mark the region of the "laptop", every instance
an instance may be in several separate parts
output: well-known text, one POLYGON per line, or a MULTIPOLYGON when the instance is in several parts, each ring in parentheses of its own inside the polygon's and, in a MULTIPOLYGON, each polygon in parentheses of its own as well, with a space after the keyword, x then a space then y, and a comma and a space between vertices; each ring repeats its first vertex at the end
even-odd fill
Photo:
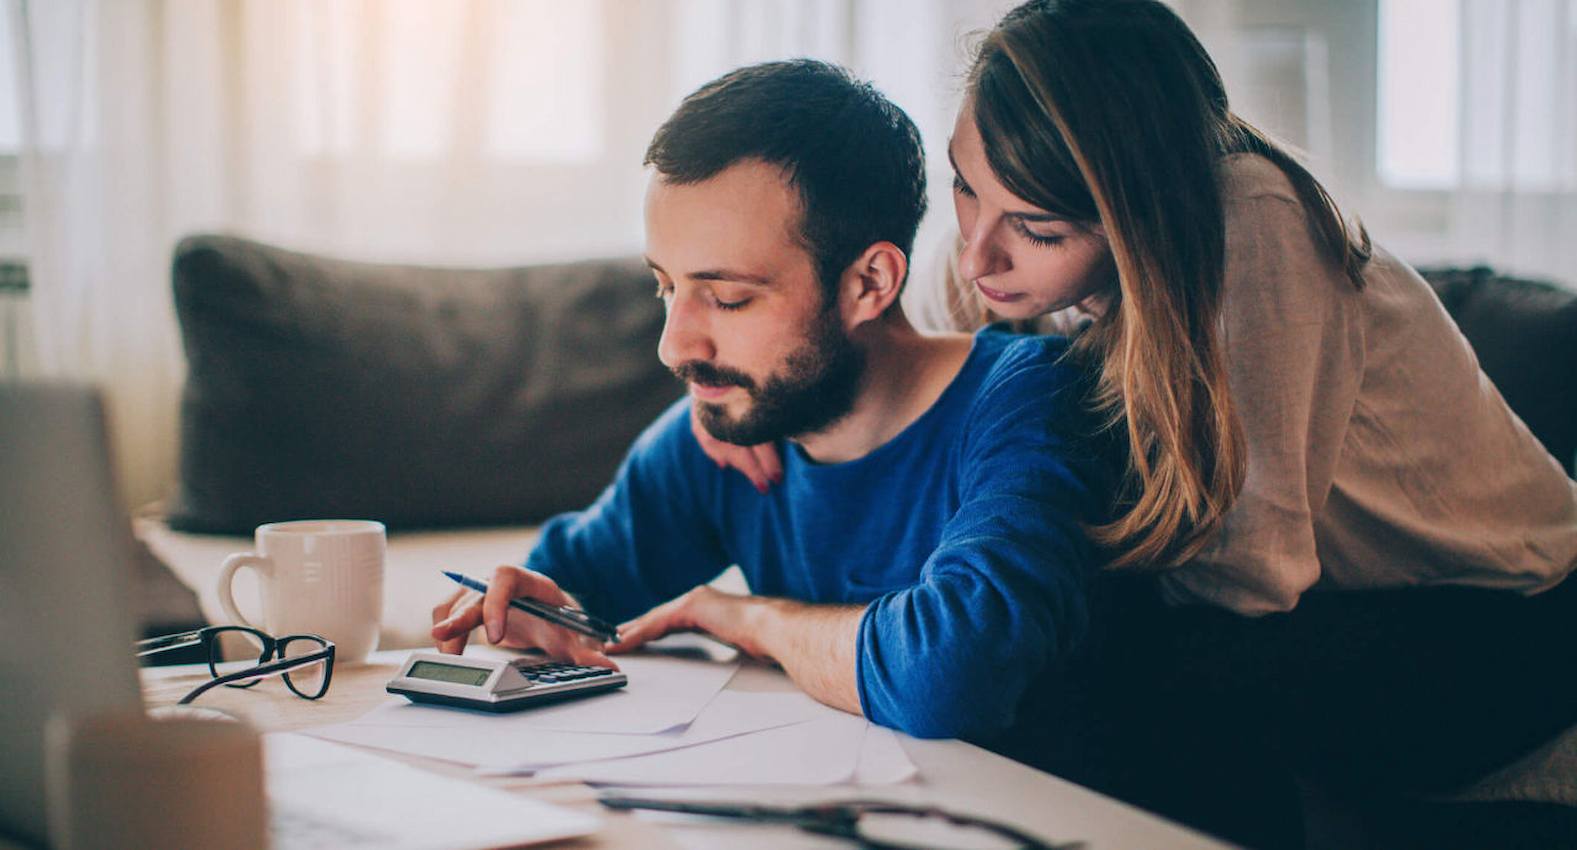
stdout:
POLYGON ((0 734, 0 834, 42 846, 46 839, 43 736, 45 724, 53 711, 70 716, 142 705, 140 685, 129 647, 135 636, 129 593, 134 553, 128 516, 117 502, 103 406, 98 394, 88 386, 0 383, 0 675, 7 703, 0 734))
MULTIPOLYGON (((45 725, 53 713, 74 716, 143 706, 132 646, 135 634, 128 600, 135 555, 129 520, 116 499, 104 407, 96 390, 83 385, 0 383, 0 682, 7 706, 0 718, 0 850, 47 845, 43 742, 45 725)), ((423 771, 313 738, 266 735, 271 846, 278 850, 367 848, 421 850, 516 846, 588 835, 601 825, 598 817, 423 771)))

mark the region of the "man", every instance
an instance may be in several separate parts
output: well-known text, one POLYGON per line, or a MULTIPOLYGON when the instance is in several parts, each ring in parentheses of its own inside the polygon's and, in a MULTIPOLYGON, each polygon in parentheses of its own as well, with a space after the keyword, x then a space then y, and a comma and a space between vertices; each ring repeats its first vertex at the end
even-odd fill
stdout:
POLYGON ((499 567, 485 599, 461 593, 435 608, 433 635, 443 651, 458 652, 479 623, 495 645, 537 647, 582 663, 612 664, 603 651, 624 652, 670 631, 696 628, 779 664, 804 691, 828 704, 916 735, 992 742, 1036 718, 1059 668, 1080 643, 1086 627, 1086 588, 1097 558, 1080 525, 1098 520, 1109 496, 1105 470, 1072 442, 1083 430, 1083 389, 1060 341, 998 334, 921 336, 898 305, 914 234, 925 207, 923 156, 917 131, 900 109, 834 66, 800 59, 739 69, 692 93, 653 138, 645 161, 654 168, 646 199, 647 258, 668 313, 658 355, 691 390, 640 437, 607 490, 589 509, 551 519, 524 568, 499 567), (784 461, 783 484, 763 494, 705 457, 691 430, 691 415, 717 438, 743 445, 776 441, 784 461), (584 607, 606 619, 625 619, 622 642, 610 649, 506 606, 521 595, 584 607), (739 564, 755 596, 730 596, 704 585, 728 564, 739 564))

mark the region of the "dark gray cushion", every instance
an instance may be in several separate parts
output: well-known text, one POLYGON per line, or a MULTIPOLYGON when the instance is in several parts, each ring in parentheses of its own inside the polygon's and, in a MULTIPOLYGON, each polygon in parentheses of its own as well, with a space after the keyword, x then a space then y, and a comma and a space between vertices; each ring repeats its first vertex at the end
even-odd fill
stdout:
POLYGON ((1510 406, 1571 475, 1577 462, 1577 293, 1543 282, 1502 276, 1485 267, 1420 269, 1471 344, 1483 369, 1510 406))
POLYGON ((245 533, 262 522, 309 517, 350 517, 382 520, 392 528, 531 523, 588 504, 609 480, 634 437, 683 391, 655 356, 664 317, 647 269, 636 259, 488 270, 442 269, 346 262, 293 252, 234 237, 203 235, 182 240, 174 258, 174 292, 189 368, 181 409, 180 490, 171 507, 170 525, 186 531, 245 533))

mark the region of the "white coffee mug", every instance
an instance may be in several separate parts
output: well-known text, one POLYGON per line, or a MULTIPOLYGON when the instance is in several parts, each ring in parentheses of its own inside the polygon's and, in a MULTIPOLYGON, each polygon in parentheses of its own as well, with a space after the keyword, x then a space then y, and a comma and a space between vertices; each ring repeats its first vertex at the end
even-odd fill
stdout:
POLYGON ((258 628, 275 636, 304 633, 320 635, 336 644, 336 665, 362 663, 378 644, 383 604, 383 578, 386 537, 383 523, 363 520, 310 520, 264 524, 255 530, 255 551, 231 555, 225 560, 218 581, 218 598, 227 616, 236 624, 258 628), (243 617, 233 599, 232 582, 237 570, 248 566, 257 573, 261 592, 263 626, 254 625, 243 617))

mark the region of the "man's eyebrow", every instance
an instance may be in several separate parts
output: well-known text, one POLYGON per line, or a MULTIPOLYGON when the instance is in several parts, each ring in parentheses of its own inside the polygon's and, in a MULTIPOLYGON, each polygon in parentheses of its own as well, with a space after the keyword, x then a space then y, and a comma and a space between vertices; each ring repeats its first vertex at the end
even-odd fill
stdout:
MULTIPOLYGON (((731 269, 725 268, 708 269, 690 273, 684 277, 694 280, 734 282, 764 286, 770 285, 773 280, 770 276, 731 269)), ((652 269, 665 275, 670 274, 649 258, 644 258, 647 265, 652 269)))
POLYGON ((772 281, 771 277, 764 275, 723 268, 698 271, 689 275, 690 279, 701 280, 712 280, 743 283, 762 286, 770 285, 772 281))

